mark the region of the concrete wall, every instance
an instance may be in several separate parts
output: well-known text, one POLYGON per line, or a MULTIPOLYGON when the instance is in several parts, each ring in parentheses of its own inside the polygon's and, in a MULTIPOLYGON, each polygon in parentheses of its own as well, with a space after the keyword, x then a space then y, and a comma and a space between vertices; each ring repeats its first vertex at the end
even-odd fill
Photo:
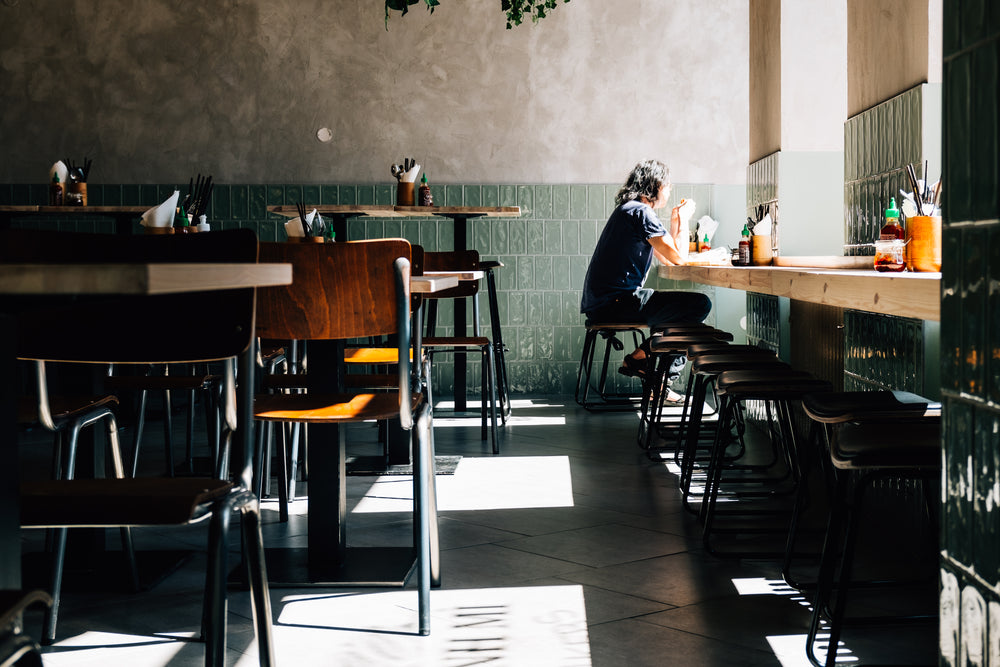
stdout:
POLYGON ((444 0, 432 16, 418 4, 405 18, 394 13, 386 31, 382 0, 223 0, 207 3, 180 3, 163 0, 59 0, 9 0, 0 5, 0 89, 4 90, 0 116, 0 183, 43 182, 51 163, 62 157, 94 159, 91 181, 111 183, 184 182, 194 173, 210 173, 222 183, 374 183, 391 181, 389 165, 411 155, 423 164, 432 182, 537 183, 619 183, 636 161, 653 156, 669 162, 674 180, 692 183, 742 183, 748 158, 748 8, 746 0, 615 0, 578 0, 560 5, 545 20, 506 31, 499 1, 444 0), (324 144, 316 136, 321 128, 331 129, 332 139, 324 144))

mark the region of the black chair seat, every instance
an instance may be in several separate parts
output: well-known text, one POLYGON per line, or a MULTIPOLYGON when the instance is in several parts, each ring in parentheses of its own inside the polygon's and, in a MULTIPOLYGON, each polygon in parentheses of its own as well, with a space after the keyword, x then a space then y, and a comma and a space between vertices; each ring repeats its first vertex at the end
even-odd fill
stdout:
POLYGON ((177 525, 196 521, 208 515, 207 508, 212 502, 229 494, 234 487, 231 482, 204 478, 125 478, 121 479, 94 479, 50 480, 21 483, 21 526, 33 528, 63 526, 72 527, 177 525))

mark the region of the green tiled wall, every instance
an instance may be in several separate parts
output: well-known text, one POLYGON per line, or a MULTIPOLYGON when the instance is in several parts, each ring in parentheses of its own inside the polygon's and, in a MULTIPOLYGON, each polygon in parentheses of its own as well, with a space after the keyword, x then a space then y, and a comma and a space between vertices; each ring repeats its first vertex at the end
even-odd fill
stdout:
POLYGON ((997 185, 1000 181, 1000 151, 997 74, 1000 67, 1000 5, 995 2, 967 2, 944 2, 943 162, 944 206, 941 341, 941 374, 944 409, 944 506, 941 538, 940 665, 950 666, 1000 663, 1000 533, 997 529, 997 490, 1000 479, 1000 315, 1000 231, 997 185))
MULTIPOLYGON (((471 219, 467 224, 468 246, 477 249, 483 259, 497 259, 505 265, 498 273, 498 299, 512 392, 551 395, 573 393, 583 336, 583 317, 579 312, 580 293, 591 254, 612 207, 619 184, 576 185, 570 184, 430 185, 435 204, 454 206, 521 206, 521 217, 508 219, 490 218, 471 219)), ((208 217, 213 228, 249 227, 255 229, 262 241, 284 241, 283 217, 267 213, 267 206, 300 202, 330 204, 394 204, 395 184, 349 185, 215 185, 208 217)), ((353 218, 347 225, 350 239, 402 237, 429 250, 451 250, 454 241, 452 221, 444 218, 353 218)), ((176 188, 186 192, 187 183, 175 185, 88 185, 89 204, 156 205, 171 195, 176 188)), ((14 222, 65 230, 111 231, 111 220, 67 216, 14 222)), ((44 204, 47 196, 46 186, 0 185, 0 204, 44 204)), ((712 185, 676 184, 671 197, 692 199, 699 203, 695 218, 711 213, 712 185)), ((435 363, 435 386, 438 391, 450 391, 453 384, 453 364, 443 359, 435 363)), ((650 277, 649 285, 661 289, 710 289, 650 277)), ((480 364, 470 359, 468 383, 471 392, 478 392, 480 364)), ((611 373, 608 389, 624 390, 636 381, 611 373)), ((481 295, 481 323, 488 332, 488 312, 485 285, 481 295)), ((451 308, 442 303, 438 320, 443 325, 451 322, 451 308)), ((133 231, 142 232, 136 221, 133 231)), ((438 333, 451 333, 447 326, 438 333)))

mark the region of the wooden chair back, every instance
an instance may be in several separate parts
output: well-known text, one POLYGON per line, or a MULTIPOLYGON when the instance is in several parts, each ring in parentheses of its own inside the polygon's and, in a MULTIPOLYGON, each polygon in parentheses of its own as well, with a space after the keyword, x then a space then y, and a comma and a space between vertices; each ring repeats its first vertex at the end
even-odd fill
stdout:
MULTIPOLYGON (((291 285, 258 289, 257 334, 263 338, 287 340, 331 340, 378 336, 397 333, 399 321, 394 264, 397 258, 404 258, 409 262, 411 254, 410 243, 402 238, 319 244, 293 243, 262 243, 260 252, 261 262, 290 262, 293 267, 293 281, 291 285)), ((407 276, 406 286, 407 298, 409 289, 407 276)))
MULTIPOLYGON (((423 251, 421 272, 444 271, 470 271, 479 269, 479 254, 477 250, 468 250, 464 251, 423 251)), ((470 280, 468 281, 461 281, 457 287, 430 295, 425 295, 425 298, 436 299, 463 298, 473 296, 479 292, 479 280, 470 280)))
MULTIPOLYGON (((86 297, 34 297, 18 300, 15 310, 19 311, 17 357, 25 359, 89 363, 158 363, 215 361, 237 356, 249 347, 253 331, 254 289, 242 289, 147 296, 114 295, 86 297)), ((257 261, 257 234, 247 229, 185 235, 130 236, 16 229, 0 230, 0 261, 11 263, 129 263, 224 262, 253 263, 257 261)))

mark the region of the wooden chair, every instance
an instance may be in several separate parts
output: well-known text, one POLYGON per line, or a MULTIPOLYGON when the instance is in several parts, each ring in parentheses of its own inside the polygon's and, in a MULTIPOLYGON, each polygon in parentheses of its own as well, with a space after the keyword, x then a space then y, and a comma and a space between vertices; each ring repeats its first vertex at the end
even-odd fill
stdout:
MULTIPOLYGON (((398 418, 402 427, 412 432, 414 456, 414 523, 418 560, 418 614, 420 635, 429 634, 431 573, 438 570, 436 503, 434 489, 434 464, 430 409, 411 370, 410 292, 409 291, 411 245, 402 238, 325 244, 267 243, 261 245, 261 261, 292 263, 293 285, 260 289, 257 318, 258 333, 265 338, 305 341, 314 347, 320 341, 338 341, 388 335, 396 335, 396 383, 394 391, 343 391, 343 368, 317 368, 315 359, 311 362, 306 393, 274 393, 257 395, 254 407, 254 419, 271 424, 335 425, 398 418), (340 391, 323 391, 327 383, 340 385, 340 391)), ((308 512, 338 512, 340 508, 311 505, 308 512)), ((287 476, 279 469, 279 489, 287 487, 287 476)), ((287 454, 281 451, 276 459, 282 468, 287 454)), ((331 445, 313 441, 311 448, 331 445)))
MULTIPOLYGON (((478 350, 482 362, 481 381, 481 436, 484 441, 490 435, 493 454, 499 454, 499 445, 497 429, 498 414, 496 356, 490 337, 480 335, 478 299, 479 280, 461 281, 458 287, 423 297, 428 301, 427 324, 427 335, 423 338, 422 345, 433 365, 433 357, 440 354, 467 355, 478 350), (473 336, 436 336, 436 318, 437 304, 444 299, 460 299, 471 298, 473 302, 473 336)), ((423 252, 423 271, 450 271, 479 270, 479 253, 475 250, 451 252, 423 252)), ((431 387, 431 378, 427 377, 427 384, 431 387)))
MULTIPOLYGON (((224 443, 228 443, 236 427, 235 357, 249 351, 254 331, 254 289, 242 289, 147 296, 35 299, 25 303, 19 311, 17 357, 34 362, 43 378, 46 363, 52 360, 83 364, 223 363, 224 443)), ((182 525, 209 520, 209 560, 202 625, 207 665, 223 665, 226 658, 228 525, 232 511, 239 510, 243 518, 243 537, 261 665, 273 664, 270 609, 257 499, 248 489, 251 452, 243 452, 246 464, 237 480, 194 478, 111 478, 26 481, 21 484, 21 524, 23 528, 105 527, 182 525)), ((199 235, 147 237, 5 230, 0 235, 4 261, 16 261, 20 253, 32 258, 93 263, 194 261, 204 244, 218 240, 216 261, 254 262, 257 254, 256 234, 249 230, 212 233, 217 237, 208 241, 199 235)), ((55 636, 64 541, 56 547, 51 609, 43 643, 51 643, 55 636)), ((252 363, 243 363, 245 371, 252 379, 252 363)))

